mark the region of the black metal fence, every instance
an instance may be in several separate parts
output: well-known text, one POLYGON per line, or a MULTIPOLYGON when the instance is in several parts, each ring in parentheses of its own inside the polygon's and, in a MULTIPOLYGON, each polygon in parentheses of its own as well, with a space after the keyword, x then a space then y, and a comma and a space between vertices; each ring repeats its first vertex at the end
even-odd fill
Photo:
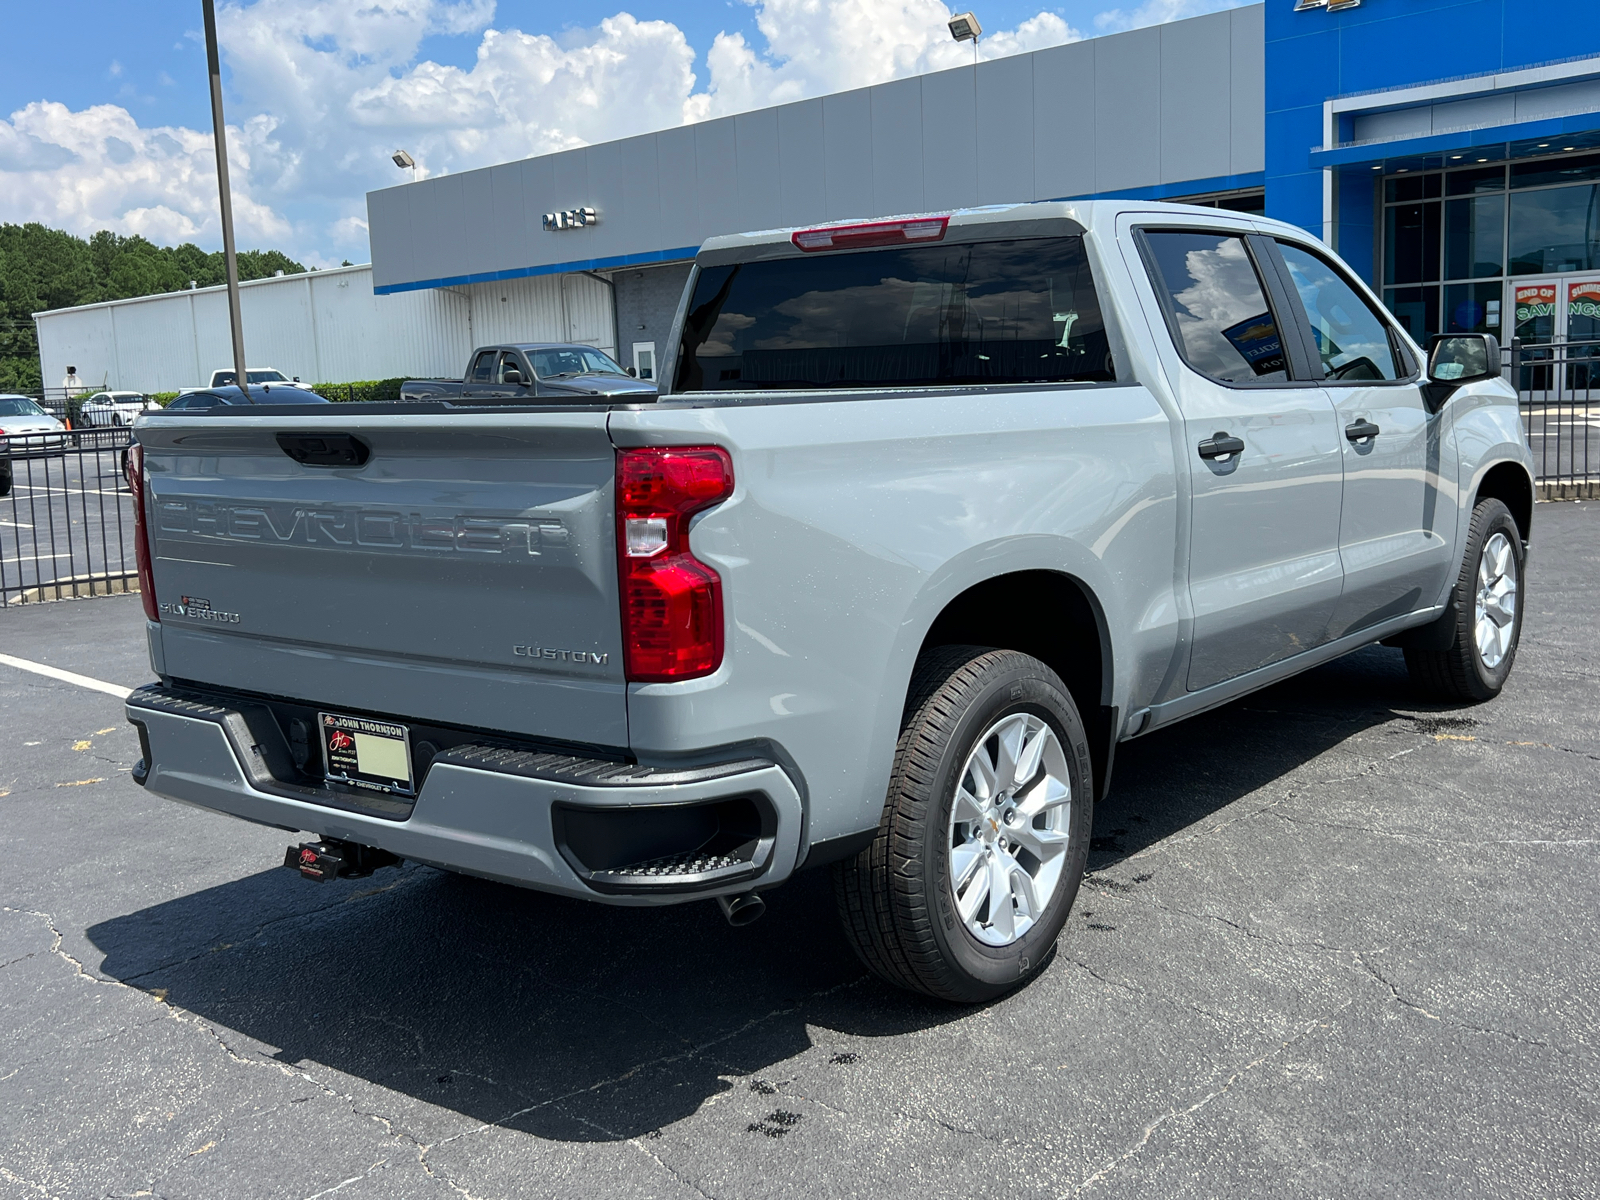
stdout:
POLYGON ((1513 341, 1509 357, 1509 379, 1518 390, 1522 413, 1543 493, 1549 498, 1555 495, 1587 495, 1600 485, 1600 340, 1533 344, 1513 341))
POLYGON ((40 435, 8 437, 0 451, 0 606, 137 591, 137 575, 132 502, 124 471, 126 449, 132 440, 130 428, 84 428, 40 435))

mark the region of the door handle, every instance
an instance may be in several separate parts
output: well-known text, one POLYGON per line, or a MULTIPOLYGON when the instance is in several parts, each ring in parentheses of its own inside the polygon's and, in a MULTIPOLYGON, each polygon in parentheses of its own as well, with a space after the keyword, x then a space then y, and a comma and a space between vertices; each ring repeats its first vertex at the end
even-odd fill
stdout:
POLYGON ((1345 433, 1347 439, 1353 443, 1375 438, 1380 434, 1379 426, 1363 418, 1346 426, 1345 433))
POLYGON ((1242 439, 1232 436, 1225 431, 1218 431, 1211 437, 1200 442, 1197 448, 1200 457, 1208 460, 1229 457, 1243 452, 1245 444, 1242 439))

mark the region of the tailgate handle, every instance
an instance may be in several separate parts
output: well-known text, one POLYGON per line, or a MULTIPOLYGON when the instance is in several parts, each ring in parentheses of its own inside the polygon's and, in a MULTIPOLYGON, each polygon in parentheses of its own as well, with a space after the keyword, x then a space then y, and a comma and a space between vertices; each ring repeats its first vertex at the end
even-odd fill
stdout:
POLYGON ((303 466, 358 467, 367 463, 370 452, 366 444, 352 435, 344 433, 278 433, 275 438, 284 453, 303 466))

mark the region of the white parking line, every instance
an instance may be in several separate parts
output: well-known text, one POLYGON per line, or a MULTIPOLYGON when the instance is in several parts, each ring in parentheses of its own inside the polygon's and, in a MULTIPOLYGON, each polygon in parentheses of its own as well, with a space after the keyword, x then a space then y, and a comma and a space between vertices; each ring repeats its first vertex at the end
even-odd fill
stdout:
POLYGON ((15 490, 21 492, 69 495, 125 496, 129 494, 120 489, 85 489, 16 483, 15 490))
POLYGON ((0 653, 0 663, 60 681, 105 693, 125 700, 131 693, 132 689, 42 664, 0 653))
POLYGON ((0 520, 0 525, 16 528, 33 528, 34 526, 29 523, 0 520))

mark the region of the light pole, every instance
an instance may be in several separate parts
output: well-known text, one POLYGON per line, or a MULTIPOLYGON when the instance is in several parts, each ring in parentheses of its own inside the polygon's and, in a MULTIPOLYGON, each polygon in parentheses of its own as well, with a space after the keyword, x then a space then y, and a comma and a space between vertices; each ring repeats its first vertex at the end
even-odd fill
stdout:
POLYGON ((231 336, 237 383, 251 403, 242 322, 236 249, 234 236, 219 58, 213 0, 202 0, 212 108, 226 279, 230 316, 231 336))
POLYGON ((954 40, 958 42, 971 40, 974 48, 974 65, 978 63, 978 43, 982 32, 980 23, 971 11, 954 15, 947 24, 954 40))

